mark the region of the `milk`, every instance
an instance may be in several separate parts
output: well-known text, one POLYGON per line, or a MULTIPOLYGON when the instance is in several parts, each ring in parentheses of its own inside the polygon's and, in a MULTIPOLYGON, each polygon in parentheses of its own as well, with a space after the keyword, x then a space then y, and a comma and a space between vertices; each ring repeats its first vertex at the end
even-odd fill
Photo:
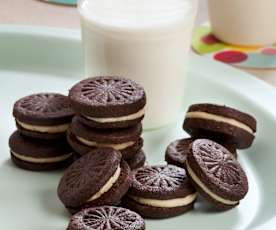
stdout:
POLYGON ((175 121, 178 115, 183 113, 183 100, 185 100, 185 75, 187 64, 187 58, 190 46, 192 30, 197 7, 197 0, 192 0, 84 0, 79 3, 79 11, 81 16, 82 32, 82 36, 85 58, 85 68, 86 76, 109 75, 118 75, 130 78, 141 84, 146 89, 147 96, 146 116, 144 122, 144 127, 148 129, 160 127, 175 121))
POLYGON ((276 0, 264 0, 266 1, 258 0, 209 0, 209 8, 210 20, 212 25, 212 29, 215 35, 221 40, 231 44, 250 46, 258 46, 276 43, 276 31, 275 27, 276 15, 276 0))

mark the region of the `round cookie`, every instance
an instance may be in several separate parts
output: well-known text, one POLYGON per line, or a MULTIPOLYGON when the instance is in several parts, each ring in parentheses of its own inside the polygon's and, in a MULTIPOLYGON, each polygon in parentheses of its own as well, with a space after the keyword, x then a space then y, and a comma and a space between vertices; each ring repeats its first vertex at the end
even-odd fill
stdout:
POLYGON ((70 89, 69 95, 72 105, 76 113, 81 116, 81 121, 92 128, 123 128, 135 125, 135 124, 140 123, 144 116, 145 111, 146 99, 145 91, 142 87, 132 80, 115 76, 103 76, 97 77, 89 78, 78 83, 70 89))
POLYGON ((188 155, 186 162, 186 166, 188 174, 193 184, 201 194, 217 208, 223 210, 229 209, 239 204, 239 201, 244 198, 248 191, 248 182, 246 174, 239 163, 229 151, 221 145, 208 139, 199 139, 194 141, 191 147, 191 151, 188 155))
POLYGON ((135 150, 137 150, 138 141, 142 132, 142 127, 141 123, 131 127, 122 129, 109 129, 111 130, 103 129, 94 129, 87 126, 81 123, 78 119, 78 117, 74 117, 70 127, 70 131, 74 136, 77 141, 83 145, 93 148, 106 147, 110 147, 115 149, 121 151, 124 156, 124 159, 128 159, 132 157, 135 150))
POLYGON ((183 138, 185 139, 180 139, 173 142, 167 147, 165 155, 165 161, 169 164, 175 165, 179 167, 185 168, 185 163, 187 156, 187 155, 189 152, 190 145, 193 141, 193 139, 191 138, 183 138))
POLYGON ((38 139, 35 139, 21 135, 19 131, 15 131, 10 137, 9 144, 11 154, 11 158, 15 165, 21 168, 34 171, 42 171, 53 170, 61 168, 67 166, 72 163, 74 156, 73 152, 67 142, 65 138, 51 141, 47 141, 38 139))
MULTIPOLYGON (((165 161, 169 164, 175 165, 179 167, 186 168, 186 164, 185 163, 187 157, 187 153, 188 155, 190 151, 190 146, 194 140, 195 139, 189 138, 183 138, 185 139, 180 139, 172 142, 167 148, 165 154, 165 161)), ((235 147, 236 146, 231 143, 230 143, 224 142, 226 143, 219 143, 222 145, 226 148, 237 158, 237 152, 235 147)))
MULTIPOLYGON (((74 150, 74 151, 80 155, 84 155, 93 150, 97 148, 89 146, 88 146, 82 143, 78 140, 77 140, 75 136, 71 131, 69 126, 69 128, 67 132, 67 139, 69 143, 74 150)), ((140 137, 135 143, 134 145, 120 151, 123 157, 123 159, 131 159, 143 146, 143 139, 140 137)))
POLYGON ((98 207, 85 209, 84 209, 71 217, 69 225, 67 229, 68 230, 92 229, 109 230, 145 230, 145 222, 141 216, 134 212, 130 210, 121 207, 107 206, 98 207))
POLYGON ((218 142, 230 142, 236 145, 236 148, 240 149, 244 149, 250 147, 255 137, 256 129, 257 124, 255 118, 250 115, 229 107, 219 105, 211 104, 195 104, 190 106, 186 115, 183 126, 183 129, 188 133, 194 138, 206 138, 214 140, 218 142))
POLYGON ((196 199, 196 191, 192 186, 186 174, 185 169, 172 165, 165 165, 161 166, 145 166, 133 171, 132 182, 129 190, 123 201, 124 206, 139 213, 141 216, 149 218, 166 218, 179 215, 193 208, 193 205, 196 199))
POLYGON ((126 162, 122 161, 120 152, 110 148, 102 148, 93 151, 93 153, 84 155, 73 163, 66 171, 60 181, 58 188, 58 197, 69 211, 73 213, 83 208, 104 205, 111 205, 118 204, 129 188, 130 180, 129 173, 130 175, 130 169, 126 162))
POLYGON ((55 93, 38 93, 40 94, 35 94, 19 99, 14 105, 13 112, 18 130, 24 135, 36 138, 47 139, 54 139, 64 137, 68 127, 71 121, 74 114, 67 96, 55 93))
POLYGON ((73 214, 85 208, 100 206, 105 205, 119 205, 121 201, 121 199, 127 191, 129 187, 130 182, 130 170, 128 165, 125 161, 121 161, 121 173, 119 177, 117 182, 115 183, 109 191, 101 195, 101 197, 95 200, 88 202, 87 202, 80 206, 79 207, 65 206, 70 213, 73 214))
POLYGON ((144 166, 146 159, 146 158, 145 154, 143 150, 139 150, 133 157, 125 161, 128 163, 128 164, 131 170, 133 170, 144 166))

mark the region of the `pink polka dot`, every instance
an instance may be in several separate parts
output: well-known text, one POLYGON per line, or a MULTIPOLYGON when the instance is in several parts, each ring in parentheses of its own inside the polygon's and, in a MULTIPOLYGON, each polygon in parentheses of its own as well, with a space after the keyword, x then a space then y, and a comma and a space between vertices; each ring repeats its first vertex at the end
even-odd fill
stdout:
POLYGON ((276 55, 276 48, 266 48, 262 50, 262 53, 266 55, 276 55))
POLYGON ((247 60, 248 57, 247 54, 244 53, 239 51, 222 51, 224 52, 220 52, 214 55, 214 59, 225 63, 230 64, 239 63, 244 61, 247 60))
POLYGON ((205 35, 205 36, 201 38, 202 42, 209 45, 215 44, 221 42, 212 34, 207 34, 209 35, 205 35))

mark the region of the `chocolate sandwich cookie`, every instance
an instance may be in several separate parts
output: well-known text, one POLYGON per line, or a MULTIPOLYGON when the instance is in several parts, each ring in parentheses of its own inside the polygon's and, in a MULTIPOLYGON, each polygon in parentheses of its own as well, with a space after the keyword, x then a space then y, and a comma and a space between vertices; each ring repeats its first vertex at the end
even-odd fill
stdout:
POLYGON ((115 205, 119 203, 121 199, 128 190, 130 182, 130 169, 126 162, 121 160, 122 156, 119 152, 111 148, 100 148, 89 154, 83 156, 72 164, 65 172, 58 186, 58 196, 67 209, 72 213, 74 213, 84 208, 105 205, 115 205))
POLYGON ((189 149, 190 145, 193 141, 193 139, 191 138, 183 138, 185 139, 180 139, 173 142, 167 147, 165 155, 165 161, 169 164, 175 165, 179 167, 185 168, 185 163, 187 156, 188 152, 189 154, 189 149))
POLYGON ((100 207, 90 208, 82 210, 71 217, 69 225, 67 230, 97 230, 95 229, 104 230, 145 230, 145 222, 141 216, 134 212, 130 210, 124 208, 111 206, 102 206, 100 207))
POLYGON ((69 165, 73 160, 74 156, 71 148, 68 144, 65 138, 60 138, 62 139, 48 141, 40 139, 34 139, 29 137, 23 136, 19 131, 15 131, 11 136, 9 140, 9 145, 11 154, 11 158, 14 163, 19 167, 24 169, 36 171, 42 171, 58 169, 69 165))
POLYGON ((139 150, 133 157, 125 161, 128 163, 128 164, 131 170, 133 170, 144 166, 146 159, 146 158, 145 154, 143 150, 139 150))
POLYGON ((195 104, 190 106, 186 115, 183 126, 184 130, 190 134, 194 138, 206 138, 214 140, 218 142, 231 142, 236 145, 237 149, 244 149, 250 147, 255 137, 256 129, 256 122, 255 118, 250 115, 229 107, 219 105, 211 104, 195 104))
POLYGON ((141 123, 131 127, 122 129, 109 129, 111 130, 103 129, 94 129, 87 126, 83 124, 79 121, 78 117, 74 117, 70 126, 68 133, 68 141, 76 151, 80 154, 85 154, 89 151, 94 148, 106 147, 110 147, 120 151, 122 154, 124 159, 129 159, 133 157, 136 152, 140 150, 143 144, 143 141, 140 137, 142 131, 142 127, 141 123))
MULTIPOLYGON (((97 148, 95 147, 87 146, 79 141, 71 131, 69 127, 67 134, 67 139, 69 143, 73 149, 77 154, 81 156, 86 154, 97 148)), ((140 151, 143 146, 143 139, 140 137, 134 145, 135 146, 132 146, 123 150, 120 150, 124 159, 127 158, 130 160, 134 155, 135 157, 136 153, 140 151)))
POLYGON ((35 94, 19 99, 14 105, 13 112, 18 130, 24 135, 36 138, 49 139, 54 139, 64 137, 66 133, 68 127, 74 114, 69 101, 67 97, 63 95, 54 93, 38 93, 40 94, 35 94))
MULTIPOLYGON (((80 155, 84 155, 93 150, 97 148, 96 147, 92 147, 84 144, 77 140, 76 136, 71 132, 70 127, 69 128, 67 134, 67 139, 69 143, 74 150, 74 151, 80 155)), ((143 139, 140 137, 134 145, 130 147, 119 151, 122 153, 123 157, 123 158, 127 158, 129 159, 133 157, 143 146, 143 139)))
MULTIPOLYGON (((180 139, 173 142, 167 147, 165 155, 165 161, 169 164, 175 165, 179 167, 186 168, 186 164, 185 163, 187 156, 188 155, 190 151, 190 147, 194 139, 190 138, 183 138, 185 139, 180 139)), ((236 146, 231 143, 224 142, 226 143, 220 143, 226 148, 237 158, 237 152, 235 147, 236 146)))
POLYGON ((89 78, 80 82, 71 88, 69 95, 72 105, 75 111, 80 117, 81 122, 93 128, 123 128, 135 125, 135 124, 140 123, 144 116, 145 111, 146 97, 144 89, 134 81, 116 76, 105 76, 99 77, 89 78))
POLYGON ((215 142, 205 139, 199 139, 194 141, 191 147, 191 151, 188 155, 186 162, 187 171, 192 182, 199 192, 217 208, 222 210, 229 209, 239 204, 239 201, 244 198, 248 191, 248 182, 246 174, 239 163, 231 153, 227 149, 215 142))
POLYGON ((179 215, 193 208, 193 205, 196 199, 196 192, 189 181, 189 180, 184 169, 171 165, 165 165, 163 166, 145 166, 134 171, 132 177, 132 183, 128 192, 123 201, 124 206, 139 213, 141 216, 149 218, 166 218, 179 215))

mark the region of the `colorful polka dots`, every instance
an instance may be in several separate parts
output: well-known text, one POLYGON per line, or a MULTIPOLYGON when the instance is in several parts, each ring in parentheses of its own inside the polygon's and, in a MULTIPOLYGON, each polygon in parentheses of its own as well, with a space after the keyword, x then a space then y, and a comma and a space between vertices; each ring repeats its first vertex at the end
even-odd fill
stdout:
POLYGON ((267 69, 276 69, 276 43, 269 46, 259 47, 261 46, 256 47, 238 46, 227 44, 219 40, 212 34, 211 27, 206 25, 207 26, 200 26, 197 28, 195 30, 192 42, 192 46, 195 51, 196 52, 201 55, 204 55, 214 60, 229 64, 241 68, 267 69))
POLYGON ((239 63, 244 61, 247 60, 248 57, 247 54, 237 51, 224 51, 215 54, 214 57, 215 60, 223 62, 229 64, 239 63))

